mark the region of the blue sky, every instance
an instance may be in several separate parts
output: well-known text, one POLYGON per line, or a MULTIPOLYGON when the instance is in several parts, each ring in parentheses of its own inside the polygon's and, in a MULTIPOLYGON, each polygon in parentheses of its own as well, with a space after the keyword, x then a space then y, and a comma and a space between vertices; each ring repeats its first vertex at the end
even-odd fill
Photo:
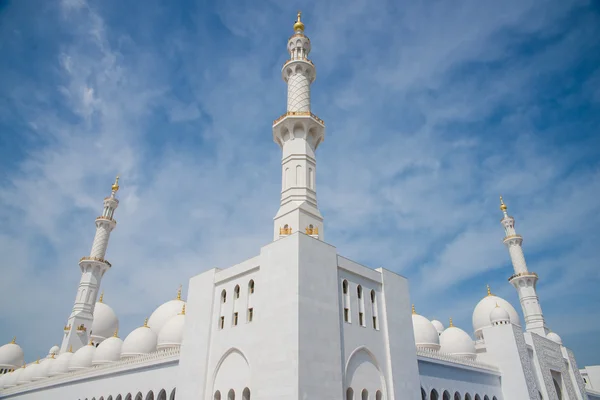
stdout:
POLYGON ((327 137, 318 150, 317 190, 328 241, 344 255, 374 268, 381 266, 409 277, 411 295, 420 314, 445 321, 449 318, 470 333, 472 309, 486 292, 485 283, 520 310, 517 295, 507 281, 513 270, 504 244, 497 196, 502 193, 522 235, 529 269, 540 274, 539 295, 548 324, 575 351, 580 366, 600 363, 600 268, 600 135, 600 9, 591 1, 397 1, 369 0, 315 2, 239 1, 61 1, 0 1, 0 247, 2 275, 0 282, 0 342, 8 342, 15 334, 31 362, 62 339, 62 328, 70 312, 80 276, 77 260, 90 252, 94 223, 116 173, 122 175, 117 229, 113 233, 106 258, 114 265, 102 281, 106 301, 119 314, 123 338, 159 305, 175 296, 178 285, 204 270, 231 265, 258 254, 259 248, 270 241, 280 188, 280 149, 272 141, 271 122, 286 110, 286 87, 279 74, 296 11, 302 9, 318 75, 312 89, 312 111, 327 122, 327 137))

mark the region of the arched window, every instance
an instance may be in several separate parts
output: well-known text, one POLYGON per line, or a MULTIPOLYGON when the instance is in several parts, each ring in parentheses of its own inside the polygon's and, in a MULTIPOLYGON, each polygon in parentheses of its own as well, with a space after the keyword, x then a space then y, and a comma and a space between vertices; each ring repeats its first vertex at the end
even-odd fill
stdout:
POLYGON ((363 389, 361 393, 361 400, 368 400, 368 393, 367 389, 363 389))
POLYGON ((450 394, 447 390, 443 392, 443 400, 451 400, 450 394))
POLYGON ((480 396, 477 394, 475 396, 475 400, 481 400, 480 396))
POLYGON ((227 400, 235 400, 235 391, 232 389, 230 389, 228 393, 228 397, 227 400))
POLYGON ((162 389, 159 393, 157 397, 157 400, 167 400, 167 395, 165 389, 162 389))
POLYGON ((250 280, 249 283, 249 293, 252 294, 254 293, 255 285, 254 281, 252 280, 250 280))
POLYGON ((543 397, 540 391, 538 391, 539 400, 543 400, 543 397))
POLYGON ((362 299, 362 289, 361 285, 358 285, 357 287, 357 291, 358 299, 362 299))
POLYGON ((113 399, 112 395, 109 395, 107 399, 108 400, 113 400, 113 399))
POLYGON ((221 394, 219 390, 217 390, 214 395, 214 400, 221 400, 221 394))
POLYGON ((125 398, 125 400, 130 400, 132 399, 132 395, 128 393, 125 398))
POLYGON ((221 301, 222 303, 226 303, 226 290, 222 290, 221 295, 221 301))
POLYGON ((349 387, 346 392, 346 400, 354 400, 354 394, 353 389, 349 387))
POLYGON ((362 287, 363 286, 359 285, 357 287, 358 305, 359 321, 359 325, 364 327, 365 326, 364 310, 363 291, 362 287))
POLYGON ((421 394, 422 400, 427 400, 427 396, 426 392, 422 386, 421 389, 421 394))
POLYGON ((554 385, 556 393, 557 393, 558 399, 558 400, 562 400, 562 393, 560 385, 556 379, 554 377, 553 379, 554 385))
POLYGON ((437 391, 434 389, 433 388, 430 394, 430 400, 439 400, 439 396, 437 391))
POLYGON ((245 400, 250 400, 251 398, 251 396, 250 389, 246 387, 243 391, 242 395, 242 399, 245 400))
POLYGON ((114 399, 117 400, 122 400, 122 396, 120 394, 114 399))
POLYGON ((465 396, 465 400, 472 400, 471 395, 468 393, 466 393, 465 396))
POLYGON ((138 393, 135 398, 135 400, 143 400, 143 396, 141 392, 138 392, 138 393))
POLYGON ((382 392, 379 390, 377 390, 376 393, 376 400, 382 400, 383 396, 382 398, 382 392))
POLYGON ((148 393, 146 397, 146 400, 154 400, 154 396, 153 391, 151 391, 149 392, 148 393))
POLYGON ((343 280, 342 284, 343 292, 344 295, 348 294, 348 282, 347 280, 343 280))
POLYGON ((492 400, 497 400, 497 397, 495 396, 493 396, 492 400))
POLYGON ((489 400, 489 397, 486 395, 484 395, 484 400, 489 400))
POLYGON ((454 396, 454 400, 461 400, 461 397, 459 392, 455 392, 454 396))
POLYGON ((375 290, 371 290, 371 299, 372 317, 373 329, 377 330, 379 329, 378 322, 378 314, 376 298, 376 294, 375 290))
POLYGON ((234 289, 234 298, 237 299, 239 298, 240 294, 240 289, 239 285, 236 285, 234 289))
POLYGON ((170 400, 175 400, 176 388, 174 388, 171 393, 169 399, 170 400))

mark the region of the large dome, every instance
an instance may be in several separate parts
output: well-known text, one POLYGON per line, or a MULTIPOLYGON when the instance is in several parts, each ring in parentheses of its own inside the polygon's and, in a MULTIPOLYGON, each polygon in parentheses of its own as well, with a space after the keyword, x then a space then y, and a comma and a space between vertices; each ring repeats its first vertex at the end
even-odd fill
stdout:
POLYGON ((439 336, 438 332, 432 323, 425 317, 415 313, 413 307, 412 322, 415 340, 415 343, 418 348, 424 348, 428 349, 439 350, 440 347, 439 336))
POLYGON ((20 346, 16 343, 14 338, 13 341, 0 347, 0 368, 4 368, 15 369, 21 367, 24 363, 24 355, 23 351, 20 346))
POLYGON ((158 350, 176 347, 180 346, 182 342, 184 326, 185 322, 185 309, 181 313, 171 318, 163 327, 160 332, 158 336, 157 346, 158 350))
POLYGON ((519 316, 513 306, 505 300, 497 296, 489 294, 481 300, 475 307, 472 318, 473 328, 475 335, 478 339, 481 339, 481 330, 485 327, 491 326, 490 315, 493 309, 498 305, 508 312, 511 324, 520 325, 519 316))
POLYGON ((450 325, 440 336, 440 352, 471 359, 475 359, 476 355, 476 351, 474 343, 470 336, 466 332, 459 328, 450 325))
POLYGON ((165 324, 173 317, 177 315, 181 312, 182 308, 185 304, 185 302, 178 298, 179 299, 172 300, 165 303, 160 306, 153 312, 148 320, 148 325, 157 336, 165 324))
POLYGON ((127 336, 123 343, 121 357, 125 358, 132 357, 152 352, 156 350, 157 342, 157 336, 152 329, 149 328, 147 322, 143 326, 136 329, 127 336))
POLYGON ((95 343, 100 342, 105 339, 112 336, 119 326, 119 322, 115 313, 111 307, 100 301, 95 303, 91 333, 91 338, 95 343))
POLYGON ((52 365, 49 372, 49 376, 53 376, 63 374, 69 372, 69 368, 70 362, 74 355, 70 350, 63 353, 58 356, 55 361, 52 365))
POLYGON ((98 365, 105 364, 116 361, 120 360, 123 341, 119 337, 113 336, 103 341, 97 348, 94 355, 93 360, 93 365, 98 365))
POLYGON ((93 358, 96 348, 92 343, 91 343, 86 346, 84 346, 75 352, 69 363, 69 371, 73 371, 91 367, 93 358))

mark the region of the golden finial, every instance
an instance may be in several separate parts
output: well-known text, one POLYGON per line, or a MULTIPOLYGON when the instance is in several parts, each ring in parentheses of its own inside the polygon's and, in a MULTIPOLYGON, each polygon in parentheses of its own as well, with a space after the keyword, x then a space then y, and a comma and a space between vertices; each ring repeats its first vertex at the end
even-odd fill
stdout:
POLYGON ((117 328, 114 333, 113 337, 118 338, 118 328, 117 328))
POLYGON ((301 11, 298 11, 297 16, 297 20, 294 25, 294 31, 304 31, 304 24, 301 20, 301 11))
POLYGON ((88 345, 93 346, 93 340, 94 339, 90 338, 88 345))
POLYGON ((503 200, 503 198, 504 197, 500 196, 500 208, 504 213, 507 209, 507 207, 503 200))
POLYGON ((185 315, 186 304, 184 303, 182 307, 182 310, 180 314, 178 315, 185 315))
POLYGON ((144 325, 142 326, 148 328, 148 318, 145 318, 144 325))
POLYGON ((22 368, 26 368, 27 364, 25 362, 22 367, 22 368))
POLYGON ((181 300, 182 286, 180 283, 178 290, 176 300, 181 300))
POLYGON ((12 344, 16 344, 16 337, 15 335, 10 343, 12 344))
POLYGON ((492 295, 491 290, 489 284, 485 286, 487 286, 487 296, 493 296, 493 293, 492 295))
POLYGON ((454 327, 452 319, 452 317, 450 317, 449 320, 449 327, 454 327))
POLYGON ((68 352, 72 353, 73 351, 73 347, 71 344, 68 350, 68 352))
POLYGON ((39 357, 36 362, 36 364, 39 364, 39 357))
POLYGON ((99 303, 103 303, 104 290, 103 292, 102 290, 100 297, 98 301, 99 303))
POLYGON ((52 353, 50 357, 50 358, 54 359, 55 357, 54 353, 52 353))
POLYGON ((412 308, 412 314, 415 315, 416 315, 415 307, 413 303, 412 308))
POLYGON ((119 189, 119 183, 118 185, 119 179, 119 175, 117 175, 114 184, 112 186, 112 190, 113 192, 117 192, 119 189))

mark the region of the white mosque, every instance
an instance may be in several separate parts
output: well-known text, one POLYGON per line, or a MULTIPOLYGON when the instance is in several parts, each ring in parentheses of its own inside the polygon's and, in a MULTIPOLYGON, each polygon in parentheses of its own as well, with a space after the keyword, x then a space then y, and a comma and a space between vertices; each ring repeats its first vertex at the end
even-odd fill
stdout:
POLYGON ((287 112, 273 122, 273 139, 282 149, 282 186, 280 207, 274 219, 273 241, 262 247, 256 256, 226 269, 212 269, 190 278, 186 301, 179 295, 156 309, 145 323, 122 339, 118 335, 119 322, 114 311, 98 297, 102 278, 111 267, 105 256, 117 206, 118 178, 104 204, 102 215, 95 219, 96 231, 90 255, 80 259, 81 278, 73 308, 62 333, 62 344, 51 348, 46 357, 26 365, 23 351, 15 340, 0 348, 0 399, 29 400, 284 400, 401 400, 523 400, 528 399, 571 400, 600 399, 600 365, 579 370, 573 354, 546 324, 536 290, 538 275, 528 270, 521 246, 522 240, 504 202, 500 200, 505 243, 515 270, 508 282, 518 291, 523 319, 510 303, 488 292, 472 311, 473 335, 449 322, 448 326, 412 311, 407 279, 383 268, 372 269, 339 255, 335 247, 325 241, 325 228, 316 197, 316 150, 325 137, 325 123, 310 111, 310 87, 317 73, 314 64, 307 58, 312 48, 299 15, 287 44, 290 59, 282 66, 282 78, 288 84, 287 112))

